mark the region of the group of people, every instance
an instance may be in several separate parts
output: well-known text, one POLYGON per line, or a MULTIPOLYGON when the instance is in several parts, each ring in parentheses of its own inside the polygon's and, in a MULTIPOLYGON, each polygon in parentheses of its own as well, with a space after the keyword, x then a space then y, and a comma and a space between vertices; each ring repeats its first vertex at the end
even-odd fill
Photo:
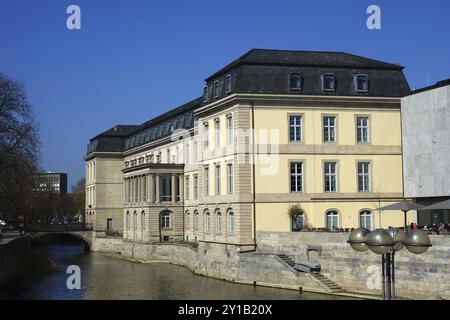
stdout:
POLYGON ((410 226, 410 230, 421 230, 427 232, 431 234, 438 234, 436 235, 443 234, 450 234, 450 223, 446 225, 443 223, 436 223, 429 225, 420 226, 415 223, 411 223, 410 226))

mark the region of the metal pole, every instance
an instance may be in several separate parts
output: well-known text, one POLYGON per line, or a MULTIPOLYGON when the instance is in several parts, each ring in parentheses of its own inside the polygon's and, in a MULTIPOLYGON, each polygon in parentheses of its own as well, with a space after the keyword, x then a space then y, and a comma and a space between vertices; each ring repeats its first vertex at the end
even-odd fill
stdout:
POLYGON ((383 254, 382 257, 382 281, 381 279, 382 285, 382 290, 383 300, 386 300, 386 281, 385 264, 385 254, 383 254))
POLYGON ((391 300, 395 300, 395 262, 394 264, 395 249, 391 254, 391 276, 392 280, 391 289, 391 300))
POLYGON ((386 266, 387 284, 387 300, 391 300, 391 284, 392 286, 391 279, 391 254, 389 251, 386 255, 386 266))

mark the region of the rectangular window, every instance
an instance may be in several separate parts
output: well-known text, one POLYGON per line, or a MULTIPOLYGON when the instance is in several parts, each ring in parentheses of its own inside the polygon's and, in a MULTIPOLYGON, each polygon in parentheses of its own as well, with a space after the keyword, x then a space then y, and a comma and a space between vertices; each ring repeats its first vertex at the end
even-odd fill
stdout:
POLYGON ((336 117, 334 116, 324 116, 323 119, 323 126, 324 142, 336 142, 336 117))
POLYGON ((336 173, 337 166, 336 162, 326 162, 324 163, 325 187, 325 192, 336 192, 337 190, 337 171, 336 173))
POLYGON ((292 162, 290 163, 291 185, 291 192, 303 192, 303 163, 301 162, 292 162))
POLYGON ((232 77, 230 74, 226 76, 226 93, 230 93, 232 89, 231 90, 232 86, 232 77))
POLYGON ((221 143, 221 136, 220 125, 220 121, 215 121, 215 148, 219 148, 221 143))
POLYGON ((218 80, 217 79, 214 83, 214 98, 216 98, 220 97, 220 84, 218 80))
POLYGON ((290 74, 290 90, 296 91, 300 91, 302 88, 302 79, 300 74, 292 73, 294 74, 290 74))
POLYGON ((357 129, 357 142, 360 143, 368 143, 369 141, 369 118, 367 117, 357 117, 356 121, 357 129))
POLYGON ((233 212, 230 212, 228 217, 229 219, 229 234, 234 234, 235 232, 235 217, 233 212))
POLYGON ((361 192, 369 192, 370 190, 370 163, 368 162, 359 162, 358 165, 358 191, 361 192))
POLYGON ((232 194, 233 192, 233 165, 232 163, 228 163, 227 166, 227 192, 228 194, 232 194))
POLYGON ((209 127, 208 123, 205 123, 204 126, 204 137, 203 135, 204 141, 204 149, 208 149, 209 145, 209 127))
POLYGON ((203 98, 203 102, 206 103, 208 102, 208 88, 206 85, 204 88, 203 98))
POLYGON ((108 231, 112 231, 113 229, 113 219, 111 218, 107 218, 107 229, 108 231))
POLYGON ((185 199, 188 200, 190 196, 190 180, 189 176, 186 176, 185 179, 185 199))
POLYGON ((335 91, 336 83, 335 76, 331 74, 326 74, 322 76, 322 81, 323 91, 328 92, 333 92, 335 91))
POLYGON ((176 201, 180 201, 180 176, 176 175, 178 176, 175 176, 175 189, 176 197, 176 201))
POLYGON ((194 199, 197 200, 198 198, 198 175, 194 175, 194 182, 193 180, 194 184, 193 186, 194 188, 194 199))
POLYGON ((161 190, 160 195, 161 193, 161 201, 171 201, 172 199, 171 188, 172 190, 172 182, 171 175, 161 175, 161 187, 160 185, 161 190))
POLYGON ((193 164, 196 164, 197 163, 198 155, 198 144, 197 140, 194 140, 193 145, 194 143, 193 150, 194 148, 193 153, 193 164))
POLYGON ((302 116, 298 115, 292 115, 289 117, 290 125, 290 142, 301 142, 302 140, 302 116))
POLYGON ((367 75, 359 74, 360 75, 355 75, 355 83, 356 91, 359 92, 368 92, 368 77, 367 75))
POLYGON ((227 126, 227 143, 229 144, 233 144, 233 119, 231 115, 228 115, 227 118, 226 122, 227 126))
POLYGON ((186 164, 190 164, 190 147, 189 143, 185 143, 184 148, 184 163, 186 164))
POLYGON ((205 196, 209 195, 209 167, 205 167, 204 170, 204 194, 205 196))
POLYGON ((216 165, 215 168, 215 191, 216 195, 222 194, 221 193, 221 176, 220 165, 216 165))

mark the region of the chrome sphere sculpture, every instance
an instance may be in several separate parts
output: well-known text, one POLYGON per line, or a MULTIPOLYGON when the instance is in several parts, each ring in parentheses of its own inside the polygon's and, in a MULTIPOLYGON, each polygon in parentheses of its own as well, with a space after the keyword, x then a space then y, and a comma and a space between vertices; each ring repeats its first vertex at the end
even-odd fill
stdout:
POLYGON ((430 246, 431 248, 431 243, 428 234, 420 230, 415 230, 417 231, 409 231, 406 233, 404 243, 408 251, 414 254, 421 254, 425 252, 430 246))
POLYGON ((368 229, 362 228, 358 228, 356 229, 355 229, 350 233, 349 240, 347 241, 354 250, 361 252, 367 251, 369 248, 365 242, 367 239, 367 237, 370 232, 368 229))
POLYGON ((348 242, 353 249, 360 252, 364 252, 369 249, 373 252, 382 256, 382 291, 384 300, 391 300, 395 299, 395 267, 394 260, 395 252, 401 250, 406 247, 408 251, 414 254, 420 254, 425 252, 428 248, 432 246, 428 234, 419 230, 411 230, 407 232, 395 228, 383 229, 377 229, 371 232, 363 228, 357 228, 352 231, 349 236, 348 242))
POLYGON ((394 243, 393 238, 390 233, 386 230, 382 229, 376 229, 368 235, 366 243, 371 251, 377 254, 384 254, 392 250, 394 243))

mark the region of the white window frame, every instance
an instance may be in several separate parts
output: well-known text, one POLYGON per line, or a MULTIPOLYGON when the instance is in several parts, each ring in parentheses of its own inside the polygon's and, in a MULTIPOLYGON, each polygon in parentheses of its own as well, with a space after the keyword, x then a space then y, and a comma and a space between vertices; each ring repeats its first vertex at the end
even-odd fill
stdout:
POLYGON ((303 137, 302 136, 303 116, 301 115, 289 115, 289 141, 292 142, 302 142, 303 137), (293 140, 292 137, 292 129, 293 131, 293 140), (297 123, 298 117, 299 119, 299 123, 297 123), (294 120, 293 124, 292 125, 291 121, 294 120), (296 132, 299 131, 299 133, 296 132))
POLYGON ((355 89, 357 93, 367 93, 369 89, 369 85, 368 76, 367 74, 356 74, 354 77, 354 81, 355 89), (364 77, 366 82, 366 88, 364 89, 359 89, 358 84, 358 78, 360 77, 364 77))
POLYGON ((234 212, 232 212, 232 211, 228 213, 228 232, 230 235, 234 235, 236 231, 235 228, 236 226, 235 221, 235 217, 236 219, 234 212))
POLYGON ((221 124, 219 119, 217 119, 214 121, 214 125, 215 143, 215 148, 220 148, 221 144, 221 124))
POLYGON ((228 144, 233 144, 233 137, 234 139, 233 130, 233 118, 231 114, 230 114, 226 116, 227 141, 228 144))
POLYGON ((324 163, 324 191, 327 192, 337 192, 338 188, 337 172, 338 168, 337 162, 329 161, 325 162, 324 163), (335 186, 334 190, 331 190, 332 183, 331 182, 334 177, 334 186, 335 186), (330 187, 331 188, 327 189, 327 179, 329 180, 329 185, 330 187), (334 167, 334 174, 332 169, 334 167))
POLYGON ((225 83, 225 89, 226 93, 230 93, 232 90, 232 76, 233 75, 229 74, 227 76, 226 74, 225 83))
MULTIPOLYGON (((335 228, 337 229, 340 228, 340 215, 338 211, 336 210, 328 210, 326 213, 326 229, 329 230, 330 230, 334 229, 332 225, 330 228, 329 219, 330 216, 333 221, 335 218, 336 222, 335 228)), ((331 222, 333 222, 332 220, 331 222)))
POLYGON ((322 75, 322 88, 323 92, 335 92, 336 90, 336 78, 334 74, 326 74, 322 75), (333 79, 333 88, 325 88, 325 79, 329 77, 332 77, 333 79))
POLYGON ((220 163, 216 163, 218 164, 215 164, 215 193, 216 195, 220 195, 221 193, 221 167, 220 163))
POLYGON ((369 122, 369 117, 367 116, 357 116, 356 119, 356 126, 357 130, 356 135, 356 139, 357 143, 369 143, 370 139, 369 122), (367 132, 366 139, 364 139, 364 131, 366 131, 367 132), (358 133, 360 137, 360 139, 358 139, 358 138, 358 133), (364 125, 364 121, 365 119, 366 123, 364 125))
POLYGON ((366 161, 361 161, 357 163, 358 179, 358 192, 370 192, 371 190, 371 181, 370 172, 371 167, 370 162, 366 161), (362 185, 360 185, 360 177, 361 179, 362 185))
POLYGON ((372 230, 373 226, 372 225, 373 221, 372 216, 372 212, 369 210, 361 210, 359 213, 359 225, 361 228, 365 228, 369 230, 372 230), (367 219, 371 219, 369 221, 369 225, 367 228, 367 219))
POLYGON ((290 163, 290 192, 294 193, 299 192, 303 192, 303 180, 304 182, 303 175, 303 162, 301 161, 293 161, 291 162, 290 163), (293 178, 295 181, 295 190, 293 190, 292 185, 293 178), (300 188, 298 188, 298 180, 300 180, 300 188), (294 165, 295 172, 293 173, 292 171, 294 165), (298 169, 299 166, 297 165, 300 165, 300 173, 298 169))
POLYGON ((337 137, 336 130, 337 132, 336 127, 337 117, 332 115, 324 115, 323 118, 323 142, 328 143, 335 143, 337 137), (331 124, 331 119, 334 119, 333 124, 331 124), (333 134, 330 133, 333 132, 333 134))

